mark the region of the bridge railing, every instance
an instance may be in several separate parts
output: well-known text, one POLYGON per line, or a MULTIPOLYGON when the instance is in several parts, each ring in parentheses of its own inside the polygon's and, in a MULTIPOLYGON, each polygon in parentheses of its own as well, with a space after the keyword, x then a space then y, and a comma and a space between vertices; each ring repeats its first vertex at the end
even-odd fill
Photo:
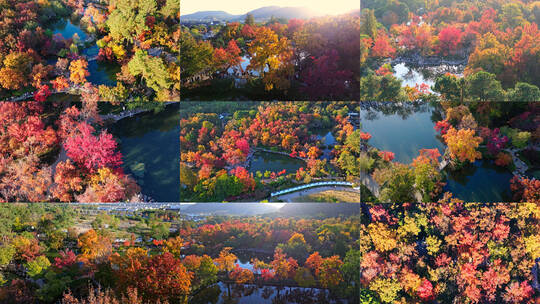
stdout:
POLYGON ((332 185, 349 186, 353 187, 353 183, 349 182, 337 181, 329 181, 325 182, 320 182, 312 183, 295 187, 286 189, 271 193, 271 197, 277 196, 288 193, 313 187, 332 185))

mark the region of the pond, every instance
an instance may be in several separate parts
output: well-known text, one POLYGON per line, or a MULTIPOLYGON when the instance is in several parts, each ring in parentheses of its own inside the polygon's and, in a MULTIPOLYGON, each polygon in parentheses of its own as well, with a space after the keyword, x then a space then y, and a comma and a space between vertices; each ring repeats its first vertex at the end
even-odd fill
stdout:
MULTIPOLYGON (((95 85, 99 85, 116 86, 116 73, 120 72, 121 68, 119 64, 99 61, 94 59, 98 54, 99 48, 94 42, 91 46, 87 47, 80 52, 81 55, 85 55, 88 59, 88 71, 90 74, 87 78, 88 81, 95 85)), ((84 41, 89 35, 81 28, 79 24, 74 24, 69 18, 65 18, 52 25, 53 34, 61 34, 66 39, 73 38, 71 37, 75 34, 79 35, 80 41, 84 41)), ((56 63, 56 59, 50 59, 46 62, 53 65, 56 63)))
POLYGON ((228 284, 220 282, 203 289, 194 295, 189 301, 189 303, 196 304, 201 304, 214 303, 218 304, 231 303, 245 304, 262 303, 274 304, 283 303, 301 303, 305 304, 328 303, 347 303, 347 300, 338 300, 331 298, 328 291, 322 289, 294 287, 260 286, 249 284, 228 284))
MULTIPOLYGON (((370 133, 373 137, 367 142, 372 146, 381 150, 395 152, 395 161, 403 163, 411 163, 419 154, 419 149, 436 148, 443 154, 445 149, 439 135, 434 129, 435 122, 441 119, 438 108, 425 103, 405 104, 381 103, 375 105, 369 105, 365 102, 361 107, 361 130, 370 133)), ((510 180, 512 176, 511 171, 494 165, 492 161, 484 161, 480 160, 457 171, 446 170, 446 185, 443 190, 451 192, 458 198, 466 201, 489 202, 508 201, 510 197, 510 180)))
MULTIPOLYGON (((414 88, 416 84, 421 85, 419 84, 425 83, 430 87, 435 84, 436 77, 444 75, 447 72, 461 76, 463 72, 463 66, 451 65, 444 65, 424 67, 416 67, 408 65, 404 63, 398 63, 393 66, 394 72, 395 77, 402 80, 402 86, 404 87, 407 85, 414 88)), ((433 92, 430 88, 429 92, 433 92)))
POLYGON ((317 139, 321 141, 323 145, 321 149, 323 153, 321 157, 323 159, 331 160, 330 159, 332 158, 331 151, 333 150, 335 143, 336 145, 336 140, 331 131, 321 130, 320 132, 316 132, 317 136, 317 139))
MULTIPOLYGON (((247 68, 250 63, 250 59, 248 56, 244 56, 242 57, 242 61, 240 64, 242 68, 243 71, 246 71, 247 68)), ((232 67, 227 70, 227 74, 239 76, 240 72, 238 68, 232 68, 232 67)), ((250 71, 250 74, 257 77, 260 76, 259 72, 257 71, 250 71)), ((266 67, 262 70, 265 72, 267 72, 269 71, 268 67, 266 67)))
POLYGON ((158 113, 148 112, 120 120, 110 127, 110 132, 117 137, 123 157, 123 167, 125 172, 132 175, 142 189, 142 193, 159 202, 179 202, 179 152, 180 148, 179 137, 179 103, 169 105, 162 111, 158 113))
POLYGON ((466 166, 458 171, 444 170, 448 175, 447 183, 443 189, 443 192, 450 192, 456 197, 467 202, 506 202, 511 201, 511 196, 510 181, 513 177, 512 173, 505 169, 495 165, 490 161, 480 160, 466 166))
POLYGON ((302 167, 307 167, 304 161, 284 155, 276 153, 258 151, 253 154, 253 157, 250 163, 249 170, 250 172, 255 173, 259 170, 262 174, 266 171, 276 172, 276 173, 284 169, 286 170, 286 174, 295 172, 302 167))
POLYGON ((80 41, 84 41, 87 37, 87 33, 82 30, 79 25, 80 24, 73 24, 71 20, 68 18, 64 18, 53 24, 51 29, 53 30, 53 34, 61 34, 63 38, 68 39, 73 38, 73 35, 76 34, 78 35, 80 41))
POLYGON ((434 130, 435 123, 440 115, 434 112, 434 108, 427 105, 407 105, 401 106, 389 104, 384 105, 380 104, 379 109, 372 107, 368 109, 361 109, 360 113, 361 129, 365 132, 371 133, 372 137, 368 142, 379 150, 395 152, 395 161, 403 163, 411 163, 413 159, 417 157, 420 149, 430 149, 437 148, 442 155, 444 153, 445 147, 441 141, 437 136, 439 134, 434 130))

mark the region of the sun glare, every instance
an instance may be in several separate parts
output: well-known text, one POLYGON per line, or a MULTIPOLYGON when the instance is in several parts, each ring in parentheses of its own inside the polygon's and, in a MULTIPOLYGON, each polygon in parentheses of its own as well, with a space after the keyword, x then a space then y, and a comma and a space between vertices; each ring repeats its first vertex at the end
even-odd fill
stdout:
POLYGON ((295 0, 276 0, 272 1, 264 0, 254 0, 250 1, 242 0, 231 0, 227 1, 214 0, 210 1, 181 1, 181 14, 185 15, 201 11, 224 11, 231 14, 244 14, 252 10, 267 6, 298 7, 308 7, 324 15, 328 14, 333 15, 345 13, 359 8, 359 2, 356 0, 339 0, 329 1, 295 0))

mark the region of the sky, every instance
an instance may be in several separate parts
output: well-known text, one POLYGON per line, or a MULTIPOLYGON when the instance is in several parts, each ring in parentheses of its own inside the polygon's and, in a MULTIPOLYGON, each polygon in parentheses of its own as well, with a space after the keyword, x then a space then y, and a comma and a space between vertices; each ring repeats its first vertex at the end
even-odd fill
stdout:
POLYGON ((238 15, 244 14, 250 11, 261 7, 268 6, 297 7, 309 7, 324 14, 334 15, 348 12, 355 9, 359 9, 359 0, 272 0, 182 0, 180 5, 181 13, 185 15, 200 11, 224 11, 231 14, 238 15))

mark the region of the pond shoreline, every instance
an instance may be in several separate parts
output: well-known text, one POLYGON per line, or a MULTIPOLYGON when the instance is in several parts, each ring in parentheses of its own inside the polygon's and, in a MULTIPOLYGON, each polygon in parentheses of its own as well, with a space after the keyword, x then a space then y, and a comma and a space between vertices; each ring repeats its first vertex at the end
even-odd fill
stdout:
POLYGON ((418 54, 415 54, 411 56, 399 56, 395 58, 390 60, 390 64, 394 65, 395 64, 403 63, 417 66, 422 67, 436 66, 443 65, 454 65, 458 66, 462 65, 466 66, 468 62, 468 57, 463 59, 446 59, 442 57, 434 56, 424 57, 418 54))
MULTIPOLYGON (((111 121, 112 119, 112 123, 115 123, 125 118, 132 117, 138 114, 154 111, 154 109, 145 109, 137 108, 139 109, 127 110, 123 111, 117 114, 108 114, 100 115, 101 119, 105 121, 111 121)), ((179 103, 179 101, 174 101, 170 102, 165 102, 163 103, 165 107, 166 107, 172 104, 179 103)))

